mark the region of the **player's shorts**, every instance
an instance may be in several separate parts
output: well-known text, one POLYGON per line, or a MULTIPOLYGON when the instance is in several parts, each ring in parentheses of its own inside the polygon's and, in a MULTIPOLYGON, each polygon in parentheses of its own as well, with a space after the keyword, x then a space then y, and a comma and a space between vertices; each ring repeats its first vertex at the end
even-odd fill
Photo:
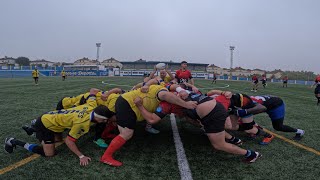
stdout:
POLYGON ((126 127, 130 129, 135 129, 137 118, 135 113, 130 106, 130 104, 121 96, 120 95, 116 101, 115 105, 117 124, 120 126, 124 128, 126 127))
POLYGON ((262 84, 266 84, 266 80, 262 80, 262 84))
POLYGON ((320 85, 316 85, 318 86, 316 87, 314 93, 316 94, 320 94, 320 85))
POLYGON ((56 110, 60 110, 64 109, 62 102, 63 100, 62 98, 58 103, 56 107, 56 110))
POLYGON ((287 84, 287 81, 283 81, 284 84, 287 84))
POLYGON ((37 80, 39 77, 33 77, 33 79, 37 80))
POLYGON ((285 116, 285 105, 283 102, 281 105, 277 107, 267 111, 267 113, 272 121, 278 120, 279 119, 283 119, 285 116))
POLYGON ((225 122, 228 115, 223 105, 218 102, 217 103, 213 110, 207 115, 200 120, 204 127, 206 133, 218 133, 224 131, 225 127, 225 122))
POLYGON ((256 80, 252 82, 255 84, 258 84, 258 80, 256 80))
POLYGON ((41 115, 36 121, 35 125, 36 133, 36 137, 40 142, 44 141, 45 144, 53 144, 55 141, 55 132, 52 131, 46 128, 43 124, 41 120, 41 116, 42 117, 41 115))

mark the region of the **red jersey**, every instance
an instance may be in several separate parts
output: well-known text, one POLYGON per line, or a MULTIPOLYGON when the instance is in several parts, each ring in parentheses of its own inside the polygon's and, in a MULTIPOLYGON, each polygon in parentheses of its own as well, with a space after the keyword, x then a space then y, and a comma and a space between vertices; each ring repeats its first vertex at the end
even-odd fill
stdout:
POLYGON ((283 80, 283 81, 287 81, 288 79, 288 77, 284 77, 283 80))
POLYGON ((320 75, 318 75, 315 80, 316 83, 319 83, 320 81, 320 75))
POLYGON ((182 71, 184 70, 180 69, 176 71, 175 77, 178 81, 178 83, 188 82, 189 79, 192 79, 192 76, 190 71, 188 70, 182 71))
POLYGON ((216 96, 214 99, 218 102, 222 104, 227 111, 228 111, 228 109, 230 105, 231 102, 229 98, 228 100, 224 95, 218 95, 220 96, 216 96))
POLYGON ((157 108, 155 112, 155 114, 161 118, 163 118, 168 114, 174 113, 175 114, 181 117, 182 115, 183 117, 183 110, 184 108, 180 106, 173 104, 171 104, 165 101, 161 101, 163 102, 160 102, 158 107, 157 108))
POLYGON ((252 79, 252 81, 258 81, 258 80, 257 76, 253 76, 252 79))

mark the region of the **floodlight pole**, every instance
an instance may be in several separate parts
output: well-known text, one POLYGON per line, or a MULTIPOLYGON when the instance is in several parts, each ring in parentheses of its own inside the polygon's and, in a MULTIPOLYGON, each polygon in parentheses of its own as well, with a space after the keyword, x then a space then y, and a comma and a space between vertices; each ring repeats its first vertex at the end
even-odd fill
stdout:
POLYGON ((98 62, 99 58, 99 52, 101 45, 101 43, 96 43, 97 51, 96 59, 98 62))
POLYGON ((229 47, 230 49, 230 54, 231 52, 230 57, 230 81, 232 78, 232 72, 231 71, 233 67, 233 52, 235 48, 235 46, 231 46, 229 47))

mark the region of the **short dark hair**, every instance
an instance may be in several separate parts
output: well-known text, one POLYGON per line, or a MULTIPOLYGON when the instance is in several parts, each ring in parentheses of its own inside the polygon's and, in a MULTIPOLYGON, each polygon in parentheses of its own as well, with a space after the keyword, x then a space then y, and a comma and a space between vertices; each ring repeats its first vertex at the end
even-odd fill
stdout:
POLYGON ((187 65, 187 61, 182 61, 181 64, 182 64, 186 63, 187 65))

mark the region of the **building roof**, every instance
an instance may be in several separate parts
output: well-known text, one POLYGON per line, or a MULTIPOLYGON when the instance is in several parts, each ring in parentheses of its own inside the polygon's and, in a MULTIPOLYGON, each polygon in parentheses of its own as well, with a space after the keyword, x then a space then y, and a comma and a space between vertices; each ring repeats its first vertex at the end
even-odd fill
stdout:
POLYGON ((53 62, 42 59, 40 60, 29 61, 31 62, 29 63, 45 63, 43 62, 48 63, 55 63, 53 62))

